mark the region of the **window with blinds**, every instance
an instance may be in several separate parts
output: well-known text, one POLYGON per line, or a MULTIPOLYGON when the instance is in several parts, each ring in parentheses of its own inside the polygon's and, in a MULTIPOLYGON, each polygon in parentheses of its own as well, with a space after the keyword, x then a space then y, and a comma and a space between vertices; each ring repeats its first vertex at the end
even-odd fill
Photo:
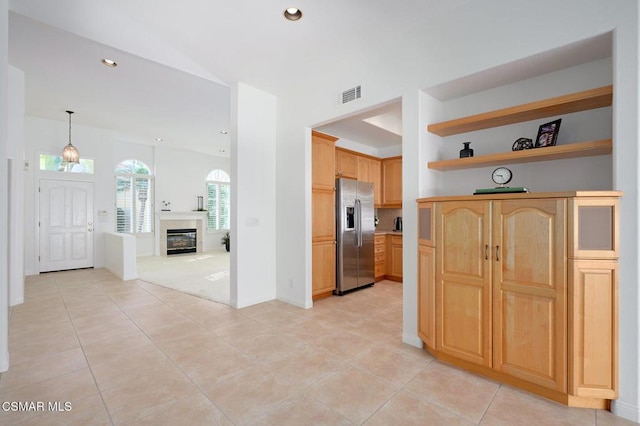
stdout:
POLYGON ((124 233, 149 233, 153 232, 154 217, 153 216, 153 179, 147 166, 143 163, 136 160, 125 160, 116 167, 116 231, 124 233))
POLYGON ((226 230, 230 229, 230 179, 228 174, 222 170, 217 169, 208 174, 206 185, 208 218, 207 223, 207 230, 226 230))

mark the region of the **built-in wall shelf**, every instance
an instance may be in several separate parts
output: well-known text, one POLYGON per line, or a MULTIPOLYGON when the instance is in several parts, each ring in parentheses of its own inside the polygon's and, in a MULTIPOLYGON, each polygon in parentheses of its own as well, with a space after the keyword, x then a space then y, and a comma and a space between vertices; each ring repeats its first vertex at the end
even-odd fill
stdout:
POLYGON ((448 136, 528 121, 554 116, 610 106, 612 103, 613 85, 602 87, 511 107, 428 125, 426 130, 440 136, 448 136))
POLYGON ((517 151, 506 152, 473 157, 452 159, 433 162, 428 162, 428 168, 441 171, 457 170, 482 167, 543 161, 572 158, 604 155, 611 154, 612 150, 612 139, 605 139, 603 140, 591 141, 517 151))

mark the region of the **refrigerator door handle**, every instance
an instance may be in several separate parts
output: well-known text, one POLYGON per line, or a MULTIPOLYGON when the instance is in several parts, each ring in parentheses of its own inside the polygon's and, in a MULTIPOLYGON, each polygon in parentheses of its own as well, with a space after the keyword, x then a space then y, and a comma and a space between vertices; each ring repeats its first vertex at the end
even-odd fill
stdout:
POLYGON ((355 215, 356 215, 355 219, 356 247, 362 247, 362 234, 361 211, 361 202, 358 198, 355 201, 355 215))

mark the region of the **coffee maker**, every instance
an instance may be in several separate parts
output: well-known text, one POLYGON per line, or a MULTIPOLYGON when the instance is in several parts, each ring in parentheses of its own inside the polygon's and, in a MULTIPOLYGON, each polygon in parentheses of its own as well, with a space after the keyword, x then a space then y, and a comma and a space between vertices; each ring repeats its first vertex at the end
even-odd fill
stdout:
POLYGON ((394 220, 394 231, 399 232, 403 231, 402 230, 402 217, 396 217, 394 220))

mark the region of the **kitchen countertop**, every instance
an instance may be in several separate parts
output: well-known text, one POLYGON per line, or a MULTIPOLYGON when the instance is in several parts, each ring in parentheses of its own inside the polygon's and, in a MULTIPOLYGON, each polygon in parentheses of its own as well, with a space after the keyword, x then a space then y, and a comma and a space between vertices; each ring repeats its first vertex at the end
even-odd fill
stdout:
POLYGON ((389 230, 391 231, 380 231, 376 230, 375 233, 375 235, 397 235, 402 236, 402 231, 395 231, 389 230))

